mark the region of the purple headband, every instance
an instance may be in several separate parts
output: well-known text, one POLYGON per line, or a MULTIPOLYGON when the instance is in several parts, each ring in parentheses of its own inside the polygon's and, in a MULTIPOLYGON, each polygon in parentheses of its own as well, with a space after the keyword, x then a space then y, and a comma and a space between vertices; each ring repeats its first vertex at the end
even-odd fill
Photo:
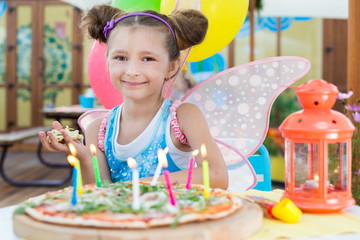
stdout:
POLYGON ((119 18, 115 20, 113 19, 107 22, 106 26, 104 28, 103 33, 106 39, 107 39, 110 33, 110 32, 114 27, 116 23, 123 19, 133 16, 148 16, 156 19, 160 21, 166 25, 171 32, 174 39, 175 41, 176 39, 175 34, 170 25, 163 19, 155 15, 148 13, 138 12, 134 12, 136 13, 132 13, 122 16, 119 18))

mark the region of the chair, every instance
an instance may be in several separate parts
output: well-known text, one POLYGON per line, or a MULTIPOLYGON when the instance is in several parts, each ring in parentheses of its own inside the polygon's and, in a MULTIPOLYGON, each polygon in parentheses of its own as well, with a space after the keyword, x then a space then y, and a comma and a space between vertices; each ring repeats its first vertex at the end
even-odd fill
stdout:
POLYGON ((268 151, 264 145, 261 145, 258 150, 259 154, 255 154, 249 157, 248 159, 255 171, 258 182, 256 186, 253 189, 265 191, 270 191, 272 190, 271 177, 271 168, 270 159, 268 151))
POLYGON ((81 129, 84 134, 85 132, 85 130, 91 122, 95 119, 103 116, 110 111, 108 110, 110 109, 93 109, 95 110, 90 110, 84 113, 79 117, 77 122, 81 129))

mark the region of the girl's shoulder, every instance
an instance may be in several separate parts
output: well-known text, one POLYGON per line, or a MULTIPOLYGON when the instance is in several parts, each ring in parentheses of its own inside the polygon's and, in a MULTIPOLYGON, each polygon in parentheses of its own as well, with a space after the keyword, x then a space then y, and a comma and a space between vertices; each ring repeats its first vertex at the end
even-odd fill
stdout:
POLYGON ((190 103, 183 103, 178 106, 176 113, 177 118, 180 124, 184 123, 191 122, 199 120, 203 118, 203 116, 202 112, 199 107, 194 104, 190 103))

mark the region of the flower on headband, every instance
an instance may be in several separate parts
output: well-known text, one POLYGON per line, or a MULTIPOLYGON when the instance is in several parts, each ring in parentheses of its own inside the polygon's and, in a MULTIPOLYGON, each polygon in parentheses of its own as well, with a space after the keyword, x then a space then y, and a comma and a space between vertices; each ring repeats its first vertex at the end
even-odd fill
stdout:
POLYGON ((115 24, 115 20, 113 19, 109 21, 108 21, 106 25, 103 30, 103 35, 104 33, 105 38, 108 38, 109 35, 111 30, 113 29, 115 24))

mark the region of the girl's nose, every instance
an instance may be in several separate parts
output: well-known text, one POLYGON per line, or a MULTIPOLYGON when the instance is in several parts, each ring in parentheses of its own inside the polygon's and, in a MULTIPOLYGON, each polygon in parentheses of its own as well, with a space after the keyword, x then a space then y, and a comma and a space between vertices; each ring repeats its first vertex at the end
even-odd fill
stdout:
POLYGON ((137 63, 133 62, 128 62, 128 63, 125 74, 131 76, 136 76, 140 75, 140 69, 137 63))

